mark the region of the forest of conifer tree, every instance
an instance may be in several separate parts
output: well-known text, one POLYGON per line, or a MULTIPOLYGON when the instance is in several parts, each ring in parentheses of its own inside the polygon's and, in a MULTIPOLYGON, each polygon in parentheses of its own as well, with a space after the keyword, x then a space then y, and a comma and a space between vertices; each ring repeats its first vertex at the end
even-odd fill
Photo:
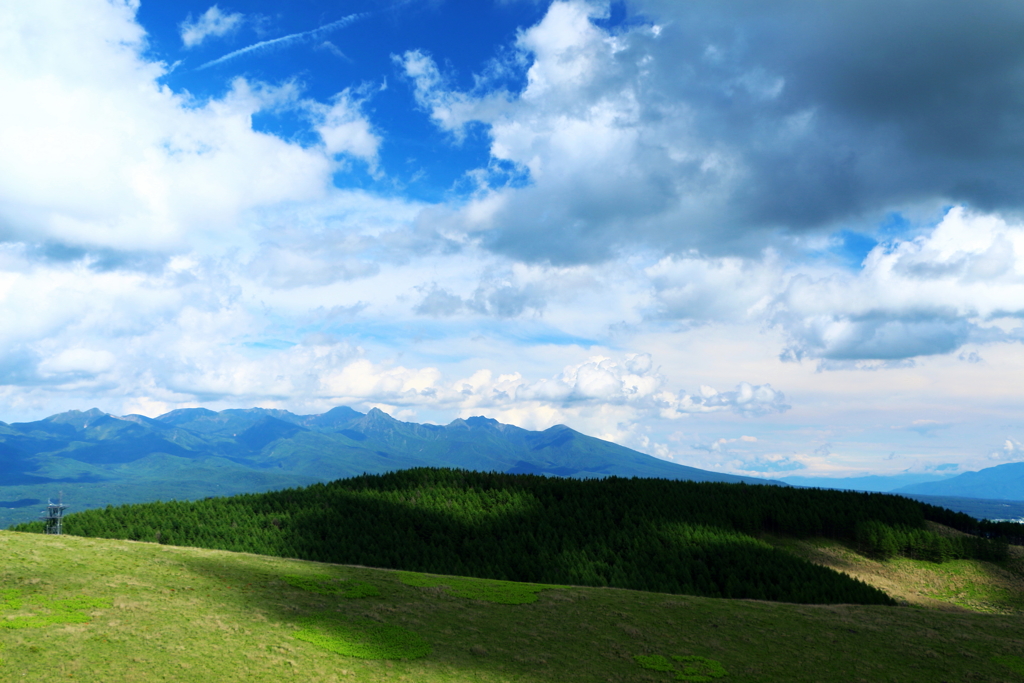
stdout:
MULTIPOLYGON (((1021 540, 1020 525, 997 525, 893 495, 771 486, 621 478, 584 480, 423 468, 344 479, 305 488, 188 502, 158 502, 84 511, 65 517, 64 533, 255 553, 327 562, 539 583, 608 586, 660 592, 806 603, 894 604, 883 592, 848 576, 802 560, 757 539, 763 532, 800 538, 823 537, 855 544, 864 552, 884 559, 899 554, 936 561, 967 557, 996 560, 1007 557, 1007 540, 1021 540), (926 520, 936 521, 975 535, 952 538, 927 531, 926 520)), ((42 532, 41 523, 29 523, 14 530, 42 532)))

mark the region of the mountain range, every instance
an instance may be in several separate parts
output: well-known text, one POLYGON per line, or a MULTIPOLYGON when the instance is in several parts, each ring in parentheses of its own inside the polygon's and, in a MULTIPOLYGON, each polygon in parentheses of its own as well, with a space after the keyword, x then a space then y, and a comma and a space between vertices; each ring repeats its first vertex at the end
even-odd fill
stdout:
POLYGON ((63 490, 78 508, 162 499, 191 499, 300 486, 362 474, 426 466, 584 478, 609 476, 646 477, 760 484, 781 482, 706 471, 662 460, 558 425, 542 431, 531 431, 483 417, 460 418, 444 426, 400 421, 375 408, 364 414, 344 406, 318 415, 298 415, 282 410, 256 408, 216 411, 200 408, 176 410, 155 418, 138 415, 114 416, 97 409, 65 412, 35 422, 0 424, 0 509, 0 527, 32 518, 41 502, 63 490))
POLYGON ((35 422, 0 424, 0 528, 34 518, 44 501, 65 492, 73 509, 155 500, 190 499, 295 487, 357 475, 426 466, 584 478, 618 476, 805 486, 899 493, 981 517, 1024 517, 1024 503, 1002 504, 996 507, 977 499, 1024 501, 1024 463, 1012 463, 948 478, 906 474, 887 477, 826 478, 790 477, 777 481, 712 472, 665 461, 558 425, 542 431, 531 431, 483 417, 460 418, 445 426, 398 421, 377 408, 363 414, 345 406, 317 415, 298 415, 282 410, 256 408, 216 411, 200 408, 175 410, 155 418, 139 415, 113 416, 97 409, 64 412, 35 422))

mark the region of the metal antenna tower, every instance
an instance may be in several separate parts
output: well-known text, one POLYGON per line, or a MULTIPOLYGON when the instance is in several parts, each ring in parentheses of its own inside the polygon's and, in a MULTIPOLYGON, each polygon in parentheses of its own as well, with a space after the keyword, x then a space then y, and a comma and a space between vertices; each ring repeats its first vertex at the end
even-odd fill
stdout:
POLYGON ((58 535, 62 534, 62 518, 64 510, 70 507, 62 503, 63 493, 64 492, 60 491, 59 503, 55 504, 48 499, 48 507, 46 511, 42 512, 40 516, 46 523, 45 533, 58 535))

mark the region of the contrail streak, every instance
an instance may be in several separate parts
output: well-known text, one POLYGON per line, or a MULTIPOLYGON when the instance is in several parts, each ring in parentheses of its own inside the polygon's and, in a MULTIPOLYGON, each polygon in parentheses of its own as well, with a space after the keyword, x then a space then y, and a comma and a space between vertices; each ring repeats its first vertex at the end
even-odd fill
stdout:
POLYGON ((282 46, 297 41, 341 28, 366 17, 371 13, 364 13, 352 14, 318 28, 308 31, 285 36, 260 42, 232 52, 201 65, 195 70, 202 70, 252 52, 259 51, 275 46, 282 46))

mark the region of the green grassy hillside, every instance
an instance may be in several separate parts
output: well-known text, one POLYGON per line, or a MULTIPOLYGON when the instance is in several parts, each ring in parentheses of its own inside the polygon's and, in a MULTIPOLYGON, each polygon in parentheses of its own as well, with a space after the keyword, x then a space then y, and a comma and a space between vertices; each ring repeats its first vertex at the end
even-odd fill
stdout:
POLYGON ((813 606, 689 597, 614 589, 543 586, 433 576, 137 542, 0 532, 0 680, 125 681, 379 682, 508 683, 721 681, 725 683, 824 681, 1024 681, 1024 620, 1016 616, 877 606, 813 606))
MULTIPOLYGON (((968 610, 987 613, 1024 615, 1024 547, 1010 546, 1008 559, 998 562, 982 562, 971 560, 954 560, 938 564, 930 561, 899 557, 883 561, 857 552, 857 548, 828 539, 818 538, 801 540, 769 535, 762 538, 774 546, 815 563, 847 574, 881 589, 902 603, 939 610, 968 610)), ((929 522, 929 527, 938 534, 956 536, 959 532, 929 522)))
MULTIPOLYGON (((887 604, 892 600, 869 586, 775 550, 751 536, 768 526, 795 535, 838 531, 863 519, 923 521, 919 504, 895 498, 836 492, 636 479, 573 480, 523 475, 484 474, 458 470, 418 469, 377 476, 364 476, 296 490, 183 503, 157 503, 89 511, 68 516, 64 531, 74 535, 141 540, 378 567, 519 581, 616 587, 699 595, 780 600, 789 602, 887 604)), ((41 531, 41 523, 17 528, 41 531)))
MULTIPOLYGON (((999 559, 1006 556, 1007 546, 974 537, 947 538, 925 529, 926 513, 974 525, 976 521, 901 498, 880 494, 644 479, 581 480, 423 468, 382 475, 368 475, 300 489, 191 502, 156 503, 88 511, 66 517, 65 532, 73 535, 130 539, 350 564, 517 581, 615 587, 681 594, 812 603, 894 604, 884 593, 843 573, 834 572, 775 549, 756 537, 766 531, 796 537, 824 536, 857 544, 880 558, 896 555, 939 561, 961 558, 999 559)), ((17 529, 42 531, 41 522, 17 529)))

